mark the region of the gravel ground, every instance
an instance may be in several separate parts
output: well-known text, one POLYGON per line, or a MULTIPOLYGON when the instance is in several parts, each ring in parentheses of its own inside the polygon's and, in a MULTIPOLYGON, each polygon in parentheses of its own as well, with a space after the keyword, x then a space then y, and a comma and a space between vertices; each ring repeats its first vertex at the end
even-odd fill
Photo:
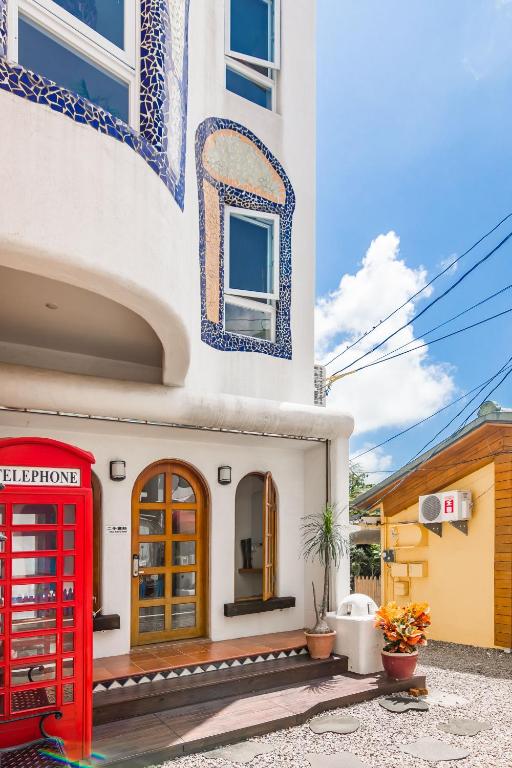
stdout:
MULTIPOLYGON (((350 735, 323 734, 316 735, 305 725, 276 732, 253 740, 270 744, 275 748, 273 752, 258 756, 249 764, 250 768, 311 768, 304 756, 308 753, 330 754, 349 750, 372 768, 424 768, 433 764, 401 753, 397 746, 411 742, 421 737, 429 736, 470 751, 470 757, 460 761, 444 761, 436 765, 450 768, 512 768, 512 654, 445 643, 432 642, 422 653, 422 663, 417 669, 426 675, 429 688, 459 695, 468 700, 467 705, 451 708, 431 705, 429 712, 409 712, 402 714, 393 714, 386 711, 375 700, 336 711, 357 717, 361 722, 360 730, 350 735), (490 721, 494 727, 473 737, 462 737, 447 734, 437 729, 436 724, 457 717, 490 721)), ((203 753, 166 762, 161 768, 229 768, 233 763, 218 759, 207 759, 203 753)))

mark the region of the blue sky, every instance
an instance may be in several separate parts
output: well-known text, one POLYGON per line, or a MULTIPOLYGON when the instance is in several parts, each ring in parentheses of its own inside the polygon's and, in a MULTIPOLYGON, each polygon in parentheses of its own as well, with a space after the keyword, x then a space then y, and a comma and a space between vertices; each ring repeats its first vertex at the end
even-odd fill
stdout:
MULTIPOLYGON (((512 209, 512 0, 318 0, 318 141, 317 294, 321 301, 317 359, 324 361, 410 295, 449 258, 461 253, 512 209), (371 242, 380 236, 368 258, 363 262, 371 242)), ((398 363, 387 363, 334 385, 330 406, 353 411, 358 429, 352 447, 354 453, 415 422, 494 374, 512 352, 510 341, 512 314, 430 348, 420 356, 407 356, 398 363)), ((413 326, 416 339, 433 326, 512 281, 512 242, 413 326)), ((371 469, 396 469, 414 455, 462 406, 457 406, 388 446, 366 464, 371 469)), ((432 299, 512 229, 512 219, 461 263, 458 271, 436 282, 432 299)), ((512 290, 442 330, 447 332, 512 306, 512 290)), ((512 407, 512 375, 494 397, 512 407)), ((427 297, 402 312, 399 321, 407 320, 425 305, 427 297)), ((396 337, 394 347, 413 336, 396 337)), ((381 480, 385 474, 372 474, 372 481, 381 480)), ((340 363, 350 362, 350 355, 344 355, 340 363)))

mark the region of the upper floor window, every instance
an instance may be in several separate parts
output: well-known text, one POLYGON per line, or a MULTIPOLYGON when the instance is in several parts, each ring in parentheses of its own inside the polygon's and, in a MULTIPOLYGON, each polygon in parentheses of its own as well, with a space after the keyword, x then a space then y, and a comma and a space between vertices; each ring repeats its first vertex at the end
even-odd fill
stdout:
POLYGON ((280 65, 280 0, 226 0, 226 89, 268 109, 275 109, 275 74, 280 65))
POLYGON ((241 209, 227 207, 225 227, 225 331, 270 341, 275 341, 275 329, 276 307, 279 296, 279 219, 277 215, 255 212, 246 213, 241 209))
POLYGON ((136 3, 126 0, 11 0, 9 26, 12 31, 10 41, 10 56, 25 67, 53 81, 58 85, 83 97, 135 127, 137 112, 135 93, 136 73, 136 3))

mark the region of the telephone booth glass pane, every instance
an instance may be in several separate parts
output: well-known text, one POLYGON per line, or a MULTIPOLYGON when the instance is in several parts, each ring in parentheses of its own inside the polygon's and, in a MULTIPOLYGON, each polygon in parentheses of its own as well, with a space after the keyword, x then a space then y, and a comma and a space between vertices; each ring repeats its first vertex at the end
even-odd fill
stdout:
POLYGON ((64 504, 64 515, 63 519, 64 525, 74 525, 76 521, 76 506, 73 504, 64 504))
POLYGON ((12 535, 12 552, 19 552, 53 551, 57 549, 57 533, 45 531, 44 532, 16 531, 12 535))
POLYGON ((49 504, 13 504, 13 525, 55 525, 57 522, 57 505, 49 504))
POLYGON ((56 609, 37 609, 25 611, 13 612, 12 617, 12 633, 31 632, 39 632, 40 630, 55 629, 57 625, 57 613, 56 609))
POLYGON ((55 686, 36 688, 37 689, 16 691, 12 693, 11 700, 11 709, 13 713, 19 713, 28 710, 36 710, 45 708, 55 706, 56 702, 56 690, 55 686))
POLYGON ((55 576, 57 571, 57 561, 55 557, 41 557, 39 558, 14 558, 12 561, 12 574, 13 578, 19 579, 28 577, 55 576))
POLYGON ((33 583, 13 584, 11 587, 11 599, 12 605, 25 604, 52 603, 56 601, 57 593, 57 585, 54 581, 34 584, 33 583))
POLYGON ((55 680, 56 674, 56 666, 55 662, 46 662, 46 663, 27 665, 11 668, 11 686, 18 686, 55 680))
POLYGON ((6 514, 5 509, 6 509, 4 504, 0 504, 0 526, 4 526, 6 523, 6 514))
POLYGON ((56 653, 57 643, 55 634, 37 636, 24 638, 13 638, 11 641, 11 659, 20 659, 51 655, 56 653))
POLYGON ((65 556, 63 566, 63 574, 66 576, 73 576, 75 573, 75 558, 72 556, 65 556))
POLYGON ((70 530, 65 530, 63 536, 63 540, 64 550, 68 551, 75 549, 75 532, 70 530))

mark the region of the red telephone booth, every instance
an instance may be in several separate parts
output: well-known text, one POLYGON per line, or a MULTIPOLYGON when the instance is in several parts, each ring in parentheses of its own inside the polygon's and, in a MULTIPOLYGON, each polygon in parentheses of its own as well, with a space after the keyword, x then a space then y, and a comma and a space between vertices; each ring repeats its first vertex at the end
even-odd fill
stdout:
POLYGON ((91 454, 69 445, 42 438, 0 439, 0 552, 0 748, 24 744, 40 738, 39 726, 43 721, 48 734, 64 739, 67 757, 74 760, 90 756, 91 750, 92 714, 92 511, 91 468, 94 458, 91 454))

